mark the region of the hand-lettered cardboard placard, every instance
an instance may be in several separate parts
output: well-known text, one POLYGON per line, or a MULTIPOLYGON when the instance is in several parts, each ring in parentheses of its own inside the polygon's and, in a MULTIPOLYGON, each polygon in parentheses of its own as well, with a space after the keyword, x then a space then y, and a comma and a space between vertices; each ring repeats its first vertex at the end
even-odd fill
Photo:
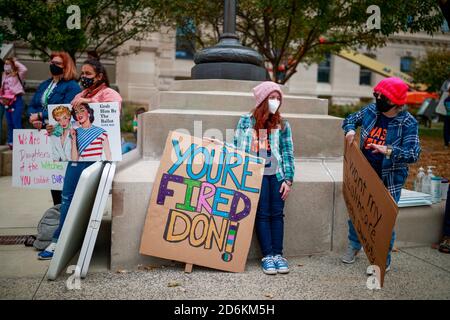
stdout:
POLYGON ((14 187, 32 188, 39 189, 45 189, 62 190, 66 168, 67 164, 62 162, 54 162, 51 155, 51 147, 50 140, 47 134, 46 130, 26 129, 15 129, 13 132, 13 148, 12 183, 14 187))
POLYGON ((355 141, 350 145, 345 141, 343 188, 343 192, 348 212, 357 233, 358 237, 371 264, 379 267, 381 272, 380 277, 380 285, 383 286, 387 258, 390 242, 398 211, 398 207, 394 200, 377 174, 362 153, 355 141))
POLYGON ((120 110, 118 102, 106 102, 104 103, 93 103, 76 107, 69 104, 49 105, 49 124, 53 125, 54 129, 50 138, 52 146, 52 156, 55 161, 122 161, 121 144, 120 121, 120 110))
POLYGON ((165 148, 154 184, 141 241, 140 253, 144 254, 227 271, 238 272, 244 271, 253 231, 254 221, 258 203, 264 165, 264 160, 212 141, 195 137, 177 132, 170 132, 166 142, 165 148))

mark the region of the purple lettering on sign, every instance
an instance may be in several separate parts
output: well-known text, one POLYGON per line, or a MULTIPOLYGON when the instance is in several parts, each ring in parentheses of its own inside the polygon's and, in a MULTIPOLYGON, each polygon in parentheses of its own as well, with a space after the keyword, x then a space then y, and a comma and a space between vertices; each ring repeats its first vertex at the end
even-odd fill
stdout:
POLYGON ((176 182, 179 183, 183 183, 184 179, 184 177, 176 175, 172 175, 164 173, 162 176, 158 193, 157 200, 157 204, 162 205, 164 205, 165 201, 165 198, 168 196, 172 197, 174 192, 172 191, 174 190, 167 189, 168 183, 170 181, 176 182))
POLYGON ((249 198, 244 194, 236 190, 232 200, 230 214, 230 220, 233 221, 239 221, 243 219, 249 215, 250 214, 251 206, 251 202, 249 198), (240 199, 242 199, 244 203, 244 207, 242 211, 238 213, 237 212, 238 205, 240 199))

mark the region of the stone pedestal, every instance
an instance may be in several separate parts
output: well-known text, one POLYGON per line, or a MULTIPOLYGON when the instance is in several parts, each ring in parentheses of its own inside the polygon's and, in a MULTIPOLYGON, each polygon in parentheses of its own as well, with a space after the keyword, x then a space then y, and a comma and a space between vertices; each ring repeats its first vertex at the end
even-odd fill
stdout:
MULTIPOLYGON (((250 111, 254 106, 254 100, 250 91, 257 83, 249 81, 215 80, 187 80, 175 82, 168 91, 161 91, 153 100, 151 110, 139 117, 138 149, 125 155, 125 160, 120 163, 113 185, 111 264, 112 271, 120 268, 133 269, 140 264, 151 264, 168 263, 167 261, 139 254, 140 241, 148 207, 150 196, 167 136, 170 130, 182 130, 196 136, 210 136, 231 141, 226 131, 234 130, 240 115, 250 111)), ((292 127, 294 144, 296 169, 292 192, 286 203, 285 212, 285 227, 284 252, 286 256, 295 256, 327 253, 331 251, 340 252, 344 250, 347 244, 347 212, 342 194, 343 148, 342 119, 328 116, 327 100, 289 95, 287 88, 283 87, 285 94, 281 111, 292 127)), ((401 209, 397 225, 399 241, 408 241, 413 237, 417 243, 427 243, 435 240, 440 218, 437 208, 401 209), (429 215, 426 210, 432 210, 435 214, 429 215), (432 228, 434 236, 427 235, 432 228)), ((254 236, 248 258, 260 257, 260 249, 254 236)))
MULTIPOLYGON (((138 264, 153 263, 163 263, 164 260, 139 255, 139 249, 141 236, 153 184, 166 139, 169 131, 183 129, 193 135, 200 136, 212 136, 230 141, 232 137, 227 131, 233 132, 240 116, 254 108, 254 99, 250 90, 259 82, 228 80, 187 80, 174 82, 169 91, 162 91, 151 101, 151 110, 139 118, 138 150, 126 155, 125 160, 120 164, 114 180, 113 189, 111 266, 113 270, 120 268, 136 268, 138 264)), ((328 100, 289 95, 287 88, 282 87, 285 94, 281 111, 292 127, 294 140, 296 172, 292 194, 286 204, 285 243, 285 255, 290 256, 325 253, 332 249, 334 221, 340 219, 335 215, 346 215, 345 211, 335 212, 336 194, 336 178, 332 175, 330 166, 342 167, 343 138, 340 127, 342 119, 328 116, 328 100)), ((249 256, 253 258, 261 256, 254 236, 249 256)))

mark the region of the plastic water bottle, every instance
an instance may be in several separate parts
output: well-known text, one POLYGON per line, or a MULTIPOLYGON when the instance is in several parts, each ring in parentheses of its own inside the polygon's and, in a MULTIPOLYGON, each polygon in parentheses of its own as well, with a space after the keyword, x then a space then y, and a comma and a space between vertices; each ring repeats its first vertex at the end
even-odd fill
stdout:
POLYGON ((431 194, 431 181, 433 176, 432 168, 434 168, 434 166, 428 166, 427 174, 423 179, 422 188, 422 192, 424 193, 431 194))
POLYGON ((414 182, 414 190, 418 192, 423 192, 423 180, 425 176, 425 171, 423 167, 421 167, 420 166, 419 171, 414 182))
POLYGON ((439 203, 441 200, 441 183, 442 179, 441 177, 433 176, 431 179, 431 187, 432 203, 439 203))

